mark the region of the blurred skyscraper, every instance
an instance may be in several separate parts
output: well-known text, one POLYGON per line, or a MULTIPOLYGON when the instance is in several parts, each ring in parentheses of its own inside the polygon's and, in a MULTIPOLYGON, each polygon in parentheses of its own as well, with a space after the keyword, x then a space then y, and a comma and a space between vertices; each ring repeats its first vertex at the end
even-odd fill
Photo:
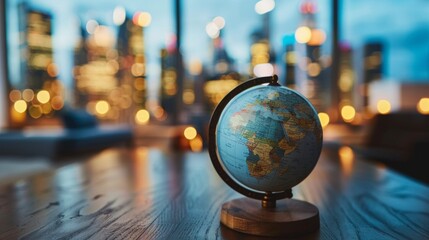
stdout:
POLYGON ((118 84, 117 73, 119 69, 117 50, 114 47, 115 37, 112 30, 107 26, 103 25, 95 20, 89 20, 84 27, 88 34, 81 30, 82 38, 75 51, 81 51, 78 49, 87 49, 87 61, 85 61, 85 56, 78 54, 74 54, 80 58, 74 61, 82 61, 82 65, 76 65, 74 72, 75 76, 76 98, 75 102, 78 108, 85 108, 92 113, 101 119, 108 120, 118 119, 119 115, 116 108, 112 108, 113 104, 108 95, 113 94, 118 84))
POLYGON ((161 78, 160 99, 160 103, 164 112, 165 110, 167 120, 171 122, 174 121, 179 113, 179 109, 177 109, 177 97, 178 91, 177 74, 176 63, 177 61, 175 51, 177 51, 173 43, 171 43, 165 48, 161 49, 160 53, 161 69, 161 78))
POLYGON ((146 70, 144 42, 144 35, 143 30, 146 25, 150 23, 147 14, 138 12, 134 14, 133 18, 128 18, 124 8, 119 9, 115 9, 114 16, 115 23, 118 27, 118 34, 116 37, 111 27, 104 25, 93 19, 86 22, 85 26, 81 32, 81 40, 79 41, 75 50, 75 64, 74 75, 75 73, 76 98, 75 102, 77 107, 85 108, 99 118, 106 121, 137 123, 146 123, 150 120, 148 111, 144 109, 146 100, 146 81, 145 76, 146 70), (144 110, 142 118, 140 110, 144 110))
POLYGON ((269 31, 263 29, 269 27, 268 20, 266 20, 266 13, 264 16, 264 28, 255 30, 251 35, 251 40, 252 42, 250 50, 250 64, 249 75, 255 77, 259 77, 272 75, 274 73, 275 53, 270 43, 269 36, 269 31))
POLYGON ((144 27, 140 20, 143 13, 136 13, 132 20, 126 17, 123 23, 119 27, 117 42, 117 50, 119 66, 118 76, 119 82, 119 90, 120 94, 111 98, 118 100, 118 105, 119 109, 124 109, 121 112, 121 117, 130 121, 136 120, 139 124, 137 113, 141 110, 147 111, 145 106, 147 95, 146 66, 144 35, 144 27))
POLYGON ((51 14, 30 8, 24 3, 19 3, 18 10, 20 17, 18 20, 19 40, 19 70, 21 78, 17 84, 15 84, 9 94, 11 113, 10 115, 12 127, 18 126, 25 123, 30 125, 34 123, 34 119, 50 117, 58 110, 63 107, 63 90, 61 82, 57 79, 58 73, 58 68, 54 61, 52 42, 52 18, 51 14))
POLYGON ((356 73, 353 58, 355 52, 348 43, 342 42, 344 43, 340 43, 340 61, 339 68, 338 93, 340 102, 339 103, 342 117, 344 121, 350 123, 354 124, 358 124, 362 123, 362 116, 360 112, 362 105, 362 100, 361 96, 359 92, 356 73))
MULTIPOLYGON (((233 59, 229 55, 227 51, 226 47, 222 38, 222 27, 217 28, 217 34, 213 35, 209 35, 212 39, 212 43, 211 47, 212 51, 212 67, 208 68, 208 73, 207 80, 204 85, 204 93, 207 99, 206 103, 208 104, 207 108, 209 111, 211 113, 217 105, 229 91, 231 91, 234 87, 238 85, 241 79, 240 74, 236 71, 233 59)), ((213 26, 217 26, 216 17, 210 24, 213 24, 213 26)))
POLYGON ((80 37, 77 42, 74 49, 74 70, 73 77, 74 75, 73 94, 73 106, 85 106, 89 99, 88 96, 84 91, 80 91, 78 87, 78 79, 80 76, 80 66, 83 66, 88 63, 89 59, 87 58, 89 57, 88 48, 86 42, 87 37, 88 39, 88 33, 85 27, 81 25, 80 30, 80 37))
POLYGON ((374 81, 381 80, 383 76, 383 43, 379 41, 373 41, 364 43, 363 52, 363 106, 368 108, 369 103, 368 96, 369 92, 368 91, 368 86, 374 81))
POLYGON ((295 47, 297 66, 295 73, 297 90, 309 99, 318 111, 326 111, 330 104, 330 80, 328 73, 329 65, 323 61, 324 56, 322 55, 321 46, 325 41, 326 35, 324 31, 317 28, 317 24, 315 20, 316 6, 313 1, 304 1, 299 9, 302 15, 301 25, 297 29, 295 33, 296 44, 295 47))
POLYGON ((26 87, 32 89, 42 89, 45 82, 54 80, 56 75, 50 73, 48 68, 53 66, 54 63, 52 45, 52 29, 51 25, 52 17, 50 14, 28 9, 26 14, 27 18, 22 18, 19 20, 25 21, 26 27, 25 31, 23 31, 25 38, 24 44, 25 42, 27 45, 27 58, 23 58, 26 63, 26 69, 22 69, 27 73, 22 75, 26 77, 26 87))
POLYGON ((283 84, 292 89, 296 89, 296 79, 295 74, 296 62, 295 41, 294 35, 293 34, 291 35, 287 35, 283 37, 283 51, 284 51, 282 60, 282 64, 284 67, 285 72, 284 77, 283 84))

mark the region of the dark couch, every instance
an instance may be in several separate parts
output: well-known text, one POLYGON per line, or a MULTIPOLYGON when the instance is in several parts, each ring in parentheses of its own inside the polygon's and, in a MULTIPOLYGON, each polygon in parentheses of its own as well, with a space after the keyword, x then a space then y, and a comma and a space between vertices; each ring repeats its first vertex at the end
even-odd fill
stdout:
POLYGON ((128 125, 118 125, 100 126, 97 120, 91 115, 82 110, 66 109, 60 113, 60 117, 63 123, 63 128, 45 128, 26 130, 11 130, 0 132, 0 156, 21 156, 30 157, 34 156, 55 157, 67 156, 95 151, 120 144, 131 145, 133 141, 133 134, 132 127, 128 125))
POLYGON ((429 115, 423 115, 416 112, 397 112, 386 115, 378 115, 373 119, 369 133, 362 152, 366 157, 374 160, 379 161, 396 170, 410 176, 425 182, 429 183, 429 174, 427 174, 427 161, 429 161, 429 115))

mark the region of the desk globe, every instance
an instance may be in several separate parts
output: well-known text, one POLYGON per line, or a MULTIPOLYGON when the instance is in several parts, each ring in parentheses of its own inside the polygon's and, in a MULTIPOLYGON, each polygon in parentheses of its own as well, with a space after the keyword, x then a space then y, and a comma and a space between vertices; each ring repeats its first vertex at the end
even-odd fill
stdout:
POLYGON ((307 99, 295 91, 279 85, 275 76, 250 79, 235 88, 224 97, 213 113, 209 127, 209 153, 214 167, 223 180, 232 188, 247 197, 229 201, 223 204, 221 212, 221 223, 234 230, 250 234, 265 236, 296 236, 315 231, 319 228, 319 215, 317 207, 307 202, 293 199, 291 189, 307 177, 316 165, 321 151, 323 134, 322 128, 316 111, 307 99))

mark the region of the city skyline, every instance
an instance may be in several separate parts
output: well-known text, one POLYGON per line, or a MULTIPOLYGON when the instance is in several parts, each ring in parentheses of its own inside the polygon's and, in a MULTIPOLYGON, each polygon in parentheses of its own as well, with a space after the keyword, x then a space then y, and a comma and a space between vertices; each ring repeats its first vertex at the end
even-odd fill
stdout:
MULTIPOLYGON (((429 31, 424 28, 429 22, 425 18, 424 11, 429 9, 429 4, 421 0, 412 0, 414 4, 385 0, 376 3, 365 1, 342 1, 341 22, 341 40, 347 42, 354 48, 360 49, 366 41, 377 40, 386 43, 386 58, 384 76, 395 81, 414 82, 420 82, 429 79, 429 70, 426 63, 429 58, 429 47, 425 43, 429 36, 429 31), (392 24, 385 23, 387 18, 392 24), (419 8, 414 7, 419 3, 419 8)), ((207 35, 205 31, 206 24, 217 15, 225 18, 226 24, 223 37, 227 51, 236 62, 239 73, 247 70, 249 62, 249 49, 251 42, 250 36, 253 31, 261 27, 263 18, 254 11, 254 3, 244 4, 240 1, 225 2, 219 1, 214 2, 183 1, 184 14, 183 19, 183 44, 182 51, 186 65, 192 61, 197 60, 207 64, 210 60, 208 53, 211 39, 207 35), (228 4, 228 8, 222 7, 228 4)), ((59 74, 62 81, 67 85, 72 84, 73 78, 69 73, 72 69, 72 51, 79 32, 79 19, 84 22, 94 18, 107 26, 113 26, 112 13, 117 4, 115 1, 104 1, 101 8, 98 3, 83 1, 65 1, 60 6, 45 0, 27 1, 31 7, 53 13, 53 28, 54 36, 53 41, 55 61, 59 64, 61 70, 59 74)), ((135 11, 148 11, 152 16, 151 25, 145 28, 147 66, 149 86, 153 90, 159 88, 160 71, 159 60, 159 50, 167 45, 168 39, 174 36, 173 2, 166 0, 160 0, 157 4, 126 1, 120 4, 131 14, 135 11)), ((271 43, 275 51, 280 55, 282 48, 282 37, 292 34, 299 24, 300 19, 299 6, 302 1, 294 0, 292 1, 277 1, 276 6, 271 13, 271 43)), ((322 47, 322 51, 329 54, 330 46, 330 1, 323 0, 317 1, 317 9, 316 20, 321 29, 325 30, 328 36, 327 41, 322 47)), ((8 0, 7 19, 8 29, 13 33, 8 35, 9 53, 9 64, 14 68, 14 57, 17 50, 14 40, 13 27, 17 20, 14 0, 8 0)), ((19 78, 13 68, 10 73, 12 82, 19 78)))

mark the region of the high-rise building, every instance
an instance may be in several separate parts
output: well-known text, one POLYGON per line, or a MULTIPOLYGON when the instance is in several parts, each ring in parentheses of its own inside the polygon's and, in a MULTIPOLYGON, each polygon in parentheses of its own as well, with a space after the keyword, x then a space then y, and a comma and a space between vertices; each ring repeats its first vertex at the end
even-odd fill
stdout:
POLYGON ((94 20, 90 20, 86 24, 85 31, 82 31, 82 39, 78 45, 75 56, 76 104, 80 107, 85 108, 101 119, 107 121, 138 123, 144 124, 150 120, 147 114, 141 119, 137 114, 139 110, 144 110, 146 99, 146 66, 143 28, 149 23, 144 18, 138 17, 143 13, 136 13, 132 19, 125 17, 118 25, 118 35, 114 36, 113 30, 108 26, 103 25, 94 20))
POLYGON ((80 46, 80 49, 87 49, 87 62, 84 56, 79 56, 81 59, 75 59, 75 62, 81 61, 82 65, 76 65, 74 71, 75 76, 76 98, 75 102, 78 108, 85 108, 92 113, 101 119, 106 120, 117 120, 119 117, 118 109, 113 107, 113 102, 117 98, 109 96, 119 95, 117 88, 118 83, 117 74, 119 68, 117 51, 114 45, 115 37, 111 28, 101 24, 94 20, 90 20, 85 24, 88 34, 82 34, 81 44, 83 42, 85 46, 80 46))
POLYGON ((231 72, 235 71, 234 62, 232 58, 229 55, 224 45, 224 43, 221 35, 218 36, 220 37, 215 38, 212 40, 213 46, 213 56, 212 63, 213 69, 211 69, 212 75, 218 75, 227 74, 231 72))
POLYGON ((52 38, 52 29, 51 25, 52 17, 50 14, 32 10, 27 11, 26 26, 26 37, 28 58, 27 65, 26 80, 27 78, 26 86, 27 88, 39 90, 43 88, 45 82, 55 80, 56 74, 50 74, 49 70, 48 68, 52 67, 54 63, 53 57, 52 38))
POLYGON ((213 55, 212 64, 213 68, 209 69, 210 74, 208 75, 207 80, 204 85, 204 93, 207 98, 208 108, 211 113, 217 105, 223 98, 226 94, 239 84, 240 80, 240 74, 235 70, 234 61, 229 55, 223 42, 222 36, 220 33, 218 37, 213 38, 212 43, 213 55))
POLYGON ((285 62, 285 82, 286 86, 292 89, 295 89, 296 87, 295 73, 296 61, 294 46, 294 44, 290 44, 285 46, 285 54, 284 58, 285 62))
POLYGON ((361 106, 362 104, 360 100, 358 89, 357 79, 353 62, 354 52, 350 45, 344 42, 340 44, 340 56, 339 73, 338 86, 339 102, 343 120, 346 122, 356 124, 360 124, 362 119, 360 112, 361 106), (350 109, 351 114, 347 114, 347 109, 350 109), (353 110, 356 112, 353 114, 353 110))
POLYGON ((369 103, 368 88, 369 84, 374 81, 381 80, 383 73, 383 43, 380 41, 371 41, 373 42, 368 42, 364 44, 363 51, 363 106, 368 108, 369 103))
POLYGON ((88 37, 88 33, 84 26, 80 26, 80 36, 74 48, 74 66, 75 66, 73 71, 74 81, 73 88, 74 86, 73 93, 73 105, 76 106, 83 107, 89 100, 87 92, 81 91, 78 87, 78 79, 80 76, 80 67, 88 63, 89 59, 88 47, 86 41, 88 37))
MULTIPOLYGON (((132 121, 139 110, 146 110, 147 89, 146 72, 146 64, 144 42, 144 27, 136 21, 137 17, 131 19, 126 18, 124 22, 119 27, 117 47, 118 51, 119 66, 118 77, 118 85, 122 94, 118 103, 119 108, 124 110, 122 118, 128 119, 132 121)), ((136 13, 135 16, 141 16, 144 13, 136 13)), ((146 121, 137 121, 137 123, 142 123, 146 121)))
POLYGON ((186 90, 185 88, 184 95, 184 104, 191 104, 200 108, 202 112, 207 115, 207 99, 204 93, 204 85, 208 77, 206 69, 200 60, 195 60, 190 62, 187 73, 186 79, 192 83, 193 94, 189 94, 190 97, 185 97, 186 90), (189 102, 187 99, 185 98, 189 98, 189 102), (192 99, 193 97, 193 101, 190 101, 192 99))
POLYGON ((250 56, 250 62, 249 75, 254 77, 255 76, 259 77, 265 75, 272 75, 274 71, 274 67, 273 63, 275 62, 275 55, 271 47, 270 42, 267 35, 267 31, 260 30, 256 30, 251 36, 252 42, 250 50, 251 55, 250 56))
POLYGON ((296 66, 296 59, 295 44, 295 40, 294 35, 287 35, 283 37, 283 48, 284 52, 282 60, 282 64, 284 67, 285 72, 283 81, 282 82, 288 87, 292 89, 296 88, 295 70, 296 66))
POLYGON ((161 57, 161 78, 160 99, 160 103, 162 108, 165 112, 168 121, 174 121, 179 113, 179 109, 177 109, 177 101, 178 87, 177 78, 176 61, 177 61, 175 52, 177 50, 171 45, 170 47, 162 49, 160 53, 161 57))
POLYGON ((321 29, 318 29, 315 19, 316 9, 316 4, 312 1, 304 1, 299 9, 302 15, 301 25, 297 29, 295 33, 296 42, 295 46, 297 66, 295 73, 297 90, 309 99, 318 111, 324 111, 330 106, 330 79, 327 75, 329 74, 328 69, 328 65, 324 64, 321 46, 325 42, 326 36, 325 32, 321 29))
POLYGON ((29 8, 25 3, 20 3, 18 9, 20 16, 18 25, 20 40, 19 46, 21 55, 19 69, 21 79, 18 82, 10 92, 11 108, 11 124, 19 123, 20 124, 33 124, 35 119, 43 118, 44 119, 49 118, 54 115, 55 111, 60 110, 63 106, 63 90, 61 82, 58 78, 58 68, 54 61, 52 41, 52 16, 48 13, 29 8))
POLYGON ((376 80, 380 80, 382 78, 383 70, 383 43, 378 41, 374 42, 369 42, 365 43, 364 48, 364 81, 365 83, 369 83, 376 80))

